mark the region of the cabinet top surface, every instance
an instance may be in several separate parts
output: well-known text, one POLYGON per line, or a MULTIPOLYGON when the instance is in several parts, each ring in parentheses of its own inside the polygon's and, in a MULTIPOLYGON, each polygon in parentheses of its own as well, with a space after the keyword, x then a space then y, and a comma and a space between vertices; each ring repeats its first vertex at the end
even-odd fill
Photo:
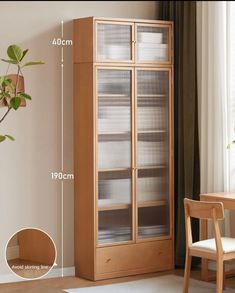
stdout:
POLYGON ((99 17, 89 16, 91 17, 87 17, 74 19, 74 21, 76 21, 88 19, 95 21, 111 21, 124 22, 141 23, 156 24, 169 25, 173 25, 173 21, 158 20, 142 19, 123 18, 119 18, 103 17, 99 17))

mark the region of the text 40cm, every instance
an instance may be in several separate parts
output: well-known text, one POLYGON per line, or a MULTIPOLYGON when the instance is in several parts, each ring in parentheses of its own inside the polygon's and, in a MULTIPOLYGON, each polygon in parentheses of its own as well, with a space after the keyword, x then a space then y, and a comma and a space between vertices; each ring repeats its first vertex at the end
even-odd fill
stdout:
POLYGON ((66 46, 73 45, 73 41, 69 39, 55 38, 54 38, 52 42, 53 45, 60 46, 66 46))
POLYGON ((52 172, 51 175, 52 179, 55 180, 70 180, 74 179, 74 174, 69 174, 61 172, 52 172))

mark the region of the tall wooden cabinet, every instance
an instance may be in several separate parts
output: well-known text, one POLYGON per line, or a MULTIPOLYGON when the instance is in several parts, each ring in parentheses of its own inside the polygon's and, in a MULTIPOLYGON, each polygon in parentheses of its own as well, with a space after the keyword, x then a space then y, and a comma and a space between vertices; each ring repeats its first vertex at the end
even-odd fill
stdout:
POLYGON ((173 68, 172 55, 172 22, 123 19, 111 19, 90 17, 74 20, 74 102, 75 144, 75 255, 76 275, 93 280, 150 272, 169 270, 174 267, 173 248, 173 107, 172 72, 173 68))

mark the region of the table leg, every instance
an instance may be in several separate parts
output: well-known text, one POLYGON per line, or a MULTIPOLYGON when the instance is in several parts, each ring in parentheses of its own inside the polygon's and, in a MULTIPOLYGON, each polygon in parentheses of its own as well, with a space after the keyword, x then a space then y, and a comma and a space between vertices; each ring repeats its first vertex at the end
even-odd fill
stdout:
MULTIPOLYGON (((203 240, 208 239, 208 220, 204 219, 202 219, 200 225, 200 239, 203 240)), ((206 259, 202 259, 201 266, 201 277, 203 281, 209 281, 208 263, 208 260, 206 259)))

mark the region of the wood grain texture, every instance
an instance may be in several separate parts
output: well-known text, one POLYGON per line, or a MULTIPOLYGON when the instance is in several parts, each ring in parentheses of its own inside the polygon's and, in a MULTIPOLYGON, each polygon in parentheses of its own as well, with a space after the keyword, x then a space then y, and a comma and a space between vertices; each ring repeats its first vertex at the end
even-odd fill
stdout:
POLYGON ((95 154, 94 117, 93 88, 93 64, 91 63, 74 64, 74 149, 75 157, 74 162, 75 182, 75 199, 74 203, 75 225, 75 256, 76 276, 86 277, 87 278, 94 279, 95 261, 94 249, 95 245, 95 154))
POLYGON ((155 241, 135 244, 129 245, 125 245, 113 247, 99 248, 97 251, 97 262, 96 260, 97 268, 97 273, 96 278, 101 279, 103 274, 110 274, 110 277, 116 275, 120 276, 131 275, 133 272, 142 271, 142 272, 151 270, 156 271, 173 269, 173 260, 172 256, 173 252, 173 246, 171 240, 164 240, 162 241, 155 241))
MULTIPOLYGON (((213 202, 195 201, 185 198, 184 202, 185 208, 186 212, 187 210, 187 215, 191 215, 189 216, 192 217, 200 219, 212 219, 215 217, 216 220, 225 218, 224 217, 224 208, 222 203, 220 202, 213 202)), ((188 216, 187 219, 189 218, 188 216)))
POLYGON ((74 52, 74 63, 87 62, 93 62, 94 54, 94 45, 93 47, 94 34, 93 25, 94 27, 93 18, 91 17, 87 17, 89 18, 86 18, 74 20, 74 36, 73 40, 74 52))
POLYGON ((221 192, 219 193, 213 193, 201 194, 200 196, 200 200, 205 201, 209 201, 222 202, 225 209, 234 210, 235 210, 235 193, 231 193, 221 192))
POLYGON ((18 238, 19 246, 19 257, 20 259, 43 264, 48 265, 53 265, 55 261, 56 253, 54 245, 52 241, 49 237, 49 236, 44 233, 41 231, 34 229, 26 229, 21 231, 17 234, 18 238))

